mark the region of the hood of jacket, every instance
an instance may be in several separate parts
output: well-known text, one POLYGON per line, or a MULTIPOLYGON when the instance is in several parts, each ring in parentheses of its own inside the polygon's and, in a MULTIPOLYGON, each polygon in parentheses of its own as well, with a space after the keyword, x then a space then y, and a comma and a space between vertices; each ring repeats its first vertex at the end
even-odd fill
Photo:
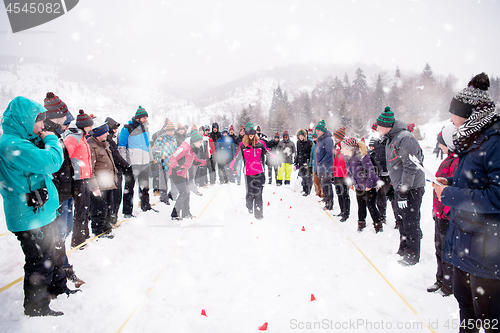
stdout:
POLYGON ((3 114, 3 119, 2 126, 4 134, 11 134, 28 140, 32 140, 38 137, 33 131, 37 115, 40 113, 46 112, 46 110, 42 105, 24 97, 19 96, 12 100, 3 114))

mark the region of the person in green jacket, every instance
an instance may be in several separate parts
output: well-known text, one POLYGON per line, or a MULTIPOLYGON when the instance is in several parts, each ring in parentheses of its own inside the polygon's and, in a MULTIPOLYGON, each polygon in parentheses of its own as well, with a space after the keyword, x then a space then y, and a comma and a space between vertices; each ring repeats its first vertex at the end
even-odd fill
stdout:
POLYGON ((56 136, 51 132, 44 131, 45 107, 24 97, 17 97, 12 100, 3 114, 2 128, 4 133, 0 138, 0 193, 3 199, 5 217, 8 230, 15 234, 25 255, 24 300, 24 313, 28 316, 59 316, 64 313, 49 309, 50 299, 62 293, 71 294, 77 290, 69 290, 66 285, 66 276, 62 267, 64 259, 62 241, 55 222, 56 214, 59 204, 58 193, 52 179, 52 174, 60 169, 63 161, 63 152, 56 136), (46 148, 37 148, 36 143, 42 139, 46 148))

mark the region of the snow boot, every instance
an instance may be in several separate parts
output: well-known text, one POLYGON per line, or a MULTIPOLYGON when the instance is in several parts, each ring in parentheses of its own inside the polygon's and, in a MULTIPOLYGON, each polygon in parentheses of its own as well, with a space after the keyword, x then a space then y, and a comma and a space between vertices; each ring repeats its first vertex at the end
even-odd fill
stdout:
POLYGON ((280 186, 284 183, 283 182, 282 180, 276 180, 276 186, 280 186))
POLYGON ((65 271, 67 280, 68 280, 74 283, 76 288, 78 288, 82 285, 86 283, 85 282, 79 278, 78 278, 73 269, 73 266, 68 266, 70 267, 64 267, 63 270, 65 271))
POLYGON ((366 221, 358 221, 358 227, 357 231, 360 232, 364 231, 363 230, 366 226, 366 221))
POLYGON ((290 185, 290 180, 285 180, 284 185, 290 185))
POLYGON ((442 286, 442 282, 440 281, 436 281, 433 285, 427 288, 427 292, 432 293, 437 291, 441 289, 442 286))
POLYGON ((342 216, 342 219, 341 217, 340 222, 346 222, 349 217, 350 216, 342 216))
POLYGON ((376 233, 383 232, 383 223, 384 223, 386 222, 382 219, 380 219, 379 222, 375 223, 373 223, 376 233))
POLYGON ((65 314, 61 311, 55 311, 51 309, 47 306, 45 309, 35 310, 30 310, 32 311, 25 310, 24 313, 27 316, 31 317, 50 316, 61 316, 65 314))

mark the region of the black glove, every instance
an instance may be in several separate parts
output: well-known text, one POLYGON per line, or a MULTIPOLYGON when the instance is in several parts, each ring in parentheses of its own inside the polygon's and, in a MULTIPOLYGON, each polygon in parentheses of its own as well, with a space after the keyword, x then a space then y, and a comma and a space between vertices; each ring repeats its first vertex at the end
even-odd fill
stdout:
POLYGON ((395 196, 395 192, 393 187, 391 186, 389 190, 386 195, 389 200, 392 201, 396 198, 393 197, 395 196))

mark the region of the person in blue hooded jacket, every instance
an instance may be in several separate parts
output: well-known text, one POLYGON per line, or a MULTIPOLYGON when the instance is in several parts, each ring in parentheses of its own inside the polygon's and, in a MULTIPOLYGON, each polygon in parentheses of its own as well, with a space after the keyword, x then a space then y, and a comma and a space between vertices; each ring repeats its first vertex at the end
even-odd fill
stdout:
POLYGON ((327 130, 326 125, 324 120, 321 120, 315 128, 315 131, 318 136, 315 150, 316 170, 324 196, 325 205, 324 210, 333 210, 333 189, 332 185, 333 173, 333 152, 334 144, 331 132, 327 130))
POLYGON ((464 323, 459 332, 478 332, 481 325, 487 332, 498 331, 500 318, 500 116, 495 111, 495 104, 487 91, 490 85, 489 78, 484 72, 475 76, 464 89, 455 96, 450 104, 451 121, 457 129, 453 134, 453 142, 459 154, 459 164, 452 178, 438 178, 439 182, 445 186, 433 185, 436 195, 443 205, 451 207, 450 214, 450 221, 446 236, 442 259, 453 265, 453 293, 458 302, 460 311, 460 322, 464 323))
POLYGON ((55 221, 59 203, 58 192, 52 180, 52 174, 59 170, 63 162, 63 151, 55 134, 45 131, 43 122, 46 109, 39 104, 23 97, 15 97, 4 112, 2 126, 3 134, 0 138, 0 192, 3 198, 5 218, 8 230, 15 234, 25 255, 24 300, 24 313, 28 316, 60 316, 62 312, 52 310, 49 306, 51 297, 64 293, 74 293, 66 287, 66 276, 62 267, 64 260, 64 253, 60 253, 64 247, 55 221), (43 140, 45 149, 39 148, 35 145, 39 140, 43 140))

